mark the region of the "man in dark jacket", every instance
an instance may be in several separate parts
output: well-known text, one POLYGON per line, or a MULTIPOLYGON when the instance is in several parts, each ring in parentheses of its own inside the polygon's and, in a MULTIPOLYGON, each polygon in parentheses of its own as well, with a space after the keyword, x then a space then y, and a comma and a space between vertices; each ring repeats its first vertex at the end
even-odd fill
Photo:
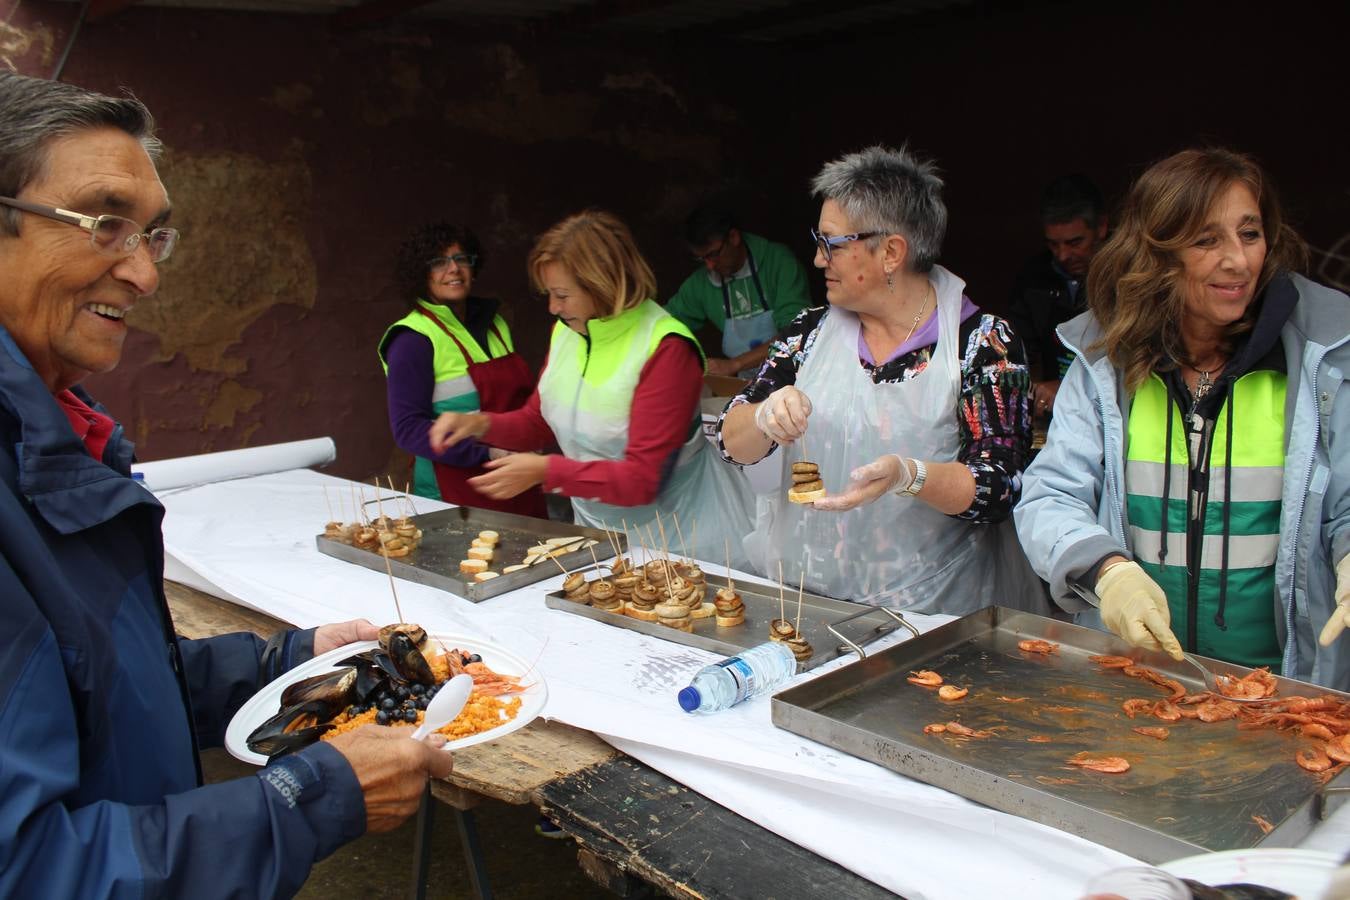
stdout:
POLYGON ((1056 327, 1085 310, 1084 282, 1093 256, 1104 240, 1109 226, 1100 190, 1085 176, 1075 174, 1056 178, 1044 190, 1041 203, 1041 222, 1046 249, 1029 260, 1015 282, 1007 316, 1024 342, 1033 383, 1031 399, 1035 418, 1043 421, 1050 418, 1059 384, 1073 357, 1056 336, 1056 327))
POLYGON ((267 644, 247 633, 194 641, 176 639, 164 596, 160 503, 129 477, 132 449, 119 426, 78 385, 86 376, 116 367, 126 333, 125 314, 158 287, 157 265, 171 254, 178 233, 166 225, 170 204, 153 162, 158 150, 150 115, 140 103, 0 71, 0 636, 0 896, 286 896, 299 889, 314 862, 365 831, 391 829, 414 811, 429 776, 445 777, 452 765, 440 742, 430 746, 373 726, 304 749, 240 780, 202 787, 196 749, 220 744, 230 716, 262 684, 304 659, 376 633, 364 620, 283 634, 267 644))

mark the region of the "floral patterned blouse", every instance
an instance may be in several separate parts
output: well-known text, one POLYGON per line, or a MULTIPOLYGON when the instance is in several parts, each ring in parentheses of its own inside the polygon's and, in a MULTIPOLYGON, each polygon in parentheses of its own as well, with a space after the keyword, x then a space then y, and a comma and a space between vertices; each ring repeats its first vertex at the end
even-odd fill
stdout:
MULTIPOLYGON (((966 463, 977 485, 971 506, 953 517, 980 523, 994 523, 1007 519, 1020 497, 1022 471, 1028 462, 1033 431, 1030 403, 1030 377, 1023 345, 1005 319, 976 311, 961 323, 959 340, 964 349, 961 362, 961 390, 956 415, 959 427, 958 461, 966 463)), ((761 402, 777 389, 794 383, 799 369, 809 354, 830 307, 807 308, 771 343, 769 356, 747 388, 731 400, 716 424, 717 445, 726 461, 732 462, 721 439, 726 412, 740 404, 761 402)), ((876 366, 859 359, 859 364, 870 373, 874 384, 908 381, 925 370, 935 349, 936 342, 876 366)))

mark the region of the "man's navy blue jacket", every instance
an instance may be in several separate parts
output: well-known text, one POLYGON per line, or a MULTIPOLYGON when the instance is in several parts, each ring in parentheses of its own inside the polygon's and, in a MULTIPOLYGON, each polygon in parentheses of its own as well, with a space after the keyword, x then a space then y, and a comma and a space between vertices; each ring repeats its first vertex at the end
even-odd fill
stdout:
MULTIPOLYGON (((240 633, 197 641, 176 639, 163 595, 162 505, 128 475, 133 449, 118 425, 101 460, 92 459, 58 404, 6 331, 0 327, 0 896, 99 897, 267 897, 292 895, 303 882, 313 863, 365 830, 365 803, 355 775, 341 754, 328 745, 313 746, 247 778, 201 787, 196 749, 220 745, 230 716, 264 681, 312 653, 312 632, 292 632, 264 667, 262 640, 240 633)), ((98 409, 78 387, 76 396, 98 409)))

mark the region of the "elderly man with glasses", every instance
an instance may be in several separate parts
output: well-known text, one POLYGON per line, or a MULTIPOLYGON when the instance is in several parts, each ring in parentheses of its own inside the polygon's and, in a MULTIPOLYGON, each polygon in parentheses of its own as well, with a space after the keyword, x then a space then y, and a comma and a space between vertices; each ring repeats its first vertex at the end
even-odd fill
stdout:
POLYGON ((153 162, 159 148, 148 111, 135 99, 114 99, 68 85, 0 73, 0 633, 0 896, 283 896, 295 893, 314 862, 366 830, 388 830, 415 811, 429 775, 448 775, 450 755, 382 728, 353 732, 276 761, 253 776, 203 788, 196 749, 220 744, 229 718, 258 687, 306 658, 376 634, 364 620, 281 634, 267 643, 245 633, 198 641, 176 639, 163 592, 162 506, 129 476, 133 449, 119 426, 78 384, 89 375, 111 371, 119 362, 131 309, 154 294, 179 234, 167 224, 170 203, 153 162))
POLYGON ((708 374, 751 377, 767 357, 769 341, 811 302, 804 266, 786 246, 738 229, 734 216, 722 208, 706 207, 694 211, 685 221, 683 238, 701 269, 691 274, 666 304, 667 311, 696 333, 707 322, 722 333, 722 358, 710 356, 707 361, 708 374))

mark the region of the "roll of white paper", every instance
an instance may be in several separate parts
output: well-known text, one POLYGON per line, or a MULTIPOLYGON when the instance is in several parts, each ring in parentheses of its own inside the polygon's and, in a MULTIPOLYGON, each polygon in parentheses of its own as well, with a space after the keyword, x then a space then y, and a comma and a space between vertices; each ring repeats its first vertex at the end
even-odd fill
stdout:
POLYGON ((146 486, 157 492, 178 488, 327 464, 336 458, 336 446, 331 436, 313 439, 177 458, 134 465, 132 470, 143 474, 146 486))

